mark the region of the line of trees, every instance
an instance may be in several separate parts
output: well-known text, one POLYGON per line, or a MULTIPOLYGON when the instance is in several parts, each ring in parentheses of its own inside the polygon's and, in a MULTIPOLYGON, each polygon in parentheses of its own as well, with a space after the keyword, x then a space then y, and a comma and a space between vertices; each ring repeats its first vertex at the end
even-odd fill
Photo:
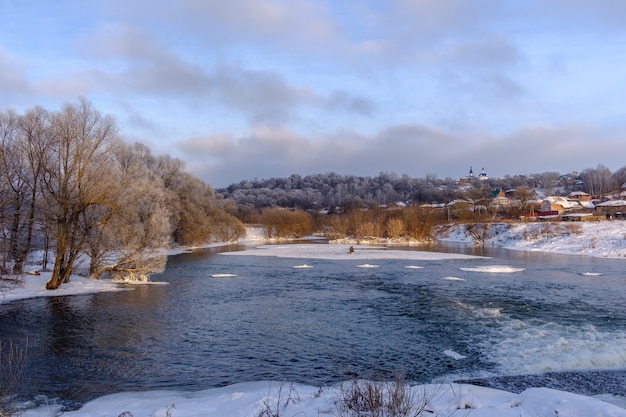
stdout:
POLYGON ((125 143, 118 137, 118 126, 113 118, 102 114, 87 100, 79 99, 77 103, 67 104, 57 111, 36 107, 20 115, 11 110, 0 113, 0 270, 4 273, 22 273, 28 256, 35 248, 42 251, 44 268, 48 263, 48 256, 54 256, 51 280, 47 283, 47 289, 55 289, 68 280, 82 260, 87 259, 87 274, 95 279, 107 274, 119 279, 146 279, 150 274, 163 271, 166 259, 162 250, 172 243, 186 245, 208 242, 212 239, 234 240, 246 233, 244 226, 234 215, 237 211, 235 202, 225 200, 208 185, 184 171, 184 163, 167 155, 155 157, 146 145, 125 143))
POLYGON ((467 191, 468 184, 451 178, 439 179, 434 175, 418 178, 384 172, 372 177, 342 175, 335 173, 315 174, 306 176, 294 175, 284 178, 277 178, 245 180, 218 190, 225 198, 234 200, 239 207, 241 218, 246 218, 251 212, 258 211, 266 207, 282 207, 309 210, 340 207, 344 213, 355 207, 387 205, 400 201, 416 204, 431 203, 446 203, 458 198, 463 198, 469 193, 483 192, 487 198, 494 189, 506 190, 523 188, 528 189, 541 188, 545 195, 566 195, 573 191, 584 191, 594 196, 600 196, 617 191, 626 181, 626 166, 613 172, 601 164, 596 167, 585 169, 579 173, 562 174, 552 171, 536 174, 507 176, 503 178, 490 178, 485 181, 473 180, 473 190, 467 191))

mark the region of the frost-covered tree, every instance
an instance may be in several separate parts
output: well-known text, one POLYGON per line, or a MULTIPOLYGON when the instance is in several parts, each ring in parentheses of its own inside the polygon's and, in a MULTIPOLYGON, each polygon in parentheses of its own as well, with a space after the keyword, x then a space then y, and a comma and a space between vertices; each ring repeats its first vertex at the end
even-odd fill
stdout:
POLYGON ((41 107, 34 107, 21 117, 19 123, 18 148, 24 159, 27 168, 29 184, 28 188, 29 196, 29 204, 24 229, 22 233, 23 239, 20 249, 15 258, 14 272, 21 273, 32 243, 33 236, 36 227, 35 222, 39 223, 39 229, 46 231, 48 227, 42 224, 40 203, 41 199, 41 183, 45 160, 52 133, 49 112, 41 107))
POLYGON ((165 268, 166 257, 162 250, 170 246, 171 228, 169 221, 169 211, 166 205, 165 191, 160 181, 150 172, 151 155, 145 146, 138 144, 131 146, 118 141, 112 149, 113 161, 108 179, 112 188, 109 210, 100 214, 101 221, 98 227, 92 228, 86 245, 90 260, 89 276, 98 278, 107 273, 117 280, 148 280, 150 274, 162 272, 165 268))
POLYGON ((117 125, 111 117, 102 115, 86 99, 80 99, 77 104, 66 104, 62 110, 52 115, 52 132, 44 163, 42 180, 45 203, 44 215, 51 226, 55 245, 55 260, 51 278, 45 286, 49 289, 55 289, 68 280, 91 232, 110 216, 112 209, 112 191, 108 179, 111 169, 111 146, 117 134, 117 125))
POLYGON ((616 185, 611 171, 606 167, 602 165, 599 165, 595 168, 588 168, 582 171, 580 177, 584 183, 586 192, 593 196, 601 196, 616 190, 618 186, 616 185))
POLYGON ((89 265, 89 276, 97 278, 105 274, 122 279, 147 279, 149 274, 162 271, 165 265, 163 250, 174 240, 181 244, 205 243, 213 239, 236 240, 246 232, 244 226, 234 215, 238 210, 234 203, 216 195, 209 185, 185 172, 183 162, 168 155, 153 156, 147 146, 139 144, 127 145, 117 138, 117 126, 112 117, 100 114, 86 99, 79 99, 77 103, 66 105, 56 112, 36 107, 21 115, 11 111, 0 112, 0 267, 3 273, 20 273, 31 249, 43 249, 45 268, 48 249, 55 257, 51 280, 46 284, 49 289, 56 289, 81 267, 89 265))

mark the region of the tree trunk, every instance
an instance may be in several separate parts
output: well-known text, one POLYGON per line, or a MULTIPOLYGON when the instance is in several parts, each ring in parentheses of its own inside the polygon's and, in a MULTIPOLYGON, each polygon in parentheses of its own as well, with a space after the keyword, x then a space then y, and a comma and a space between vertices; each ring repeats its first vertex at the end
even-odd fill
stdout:
POLYGON ((58 289, 61 283, 60 278, 62 265, 61 267, 62 260, 61 262, 61 256, 57 255, 53 269, 53 272, 50 280, 47 282, 46 287, 47 290, 53 290, 58 289))

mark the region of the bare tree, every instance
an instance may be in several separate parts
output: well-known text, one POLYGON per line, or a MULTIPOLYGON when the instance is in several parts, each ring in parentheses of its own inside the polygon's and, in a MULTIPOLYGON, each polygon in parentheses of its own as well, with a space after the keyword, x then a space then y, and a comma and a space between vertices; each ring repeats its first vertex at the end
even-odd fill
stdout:
POLYGON ((39 202, 41 178, 48 145, 50 141, 51 126, 49 113, 41 107, 35 107, 19 119, 19 134, 17 144, 18 149, 24 160, 27 167, 26 179, 29 195, 29 203, 23 243, 15 254, 14 272, 21 273, 32 242, 36 216, 39 211, 37 206, 39 202))
POLYGON ((618 186, 616 185, 611 171, 606 167, 600 164, 595 168, 590 168, 583 170, 580 176, 585 185, 585 188, 588 193, 593 196, 601 196, 616 190, 618 186))
POLYGON ((53 234, 56 246, 55 263, 50 281, 46 285, 46 289, 55 289, 67 281, 90 233, 111 210, 110 190, 105 181, 111 168, 110 154, 110 146, 117 133, 116 123, 111 117, 101 115, 86 99, 80 99, 77 105, 68 104, 59 112, 53 114, 53 136, 46 157, 43 175, 43 182, 47 221, 54 226, 53 234))
POLYGON ((136 145, 132 147, 118 141, 113 149, 114 163, 111 167, 110 184, 112 191, 109 197, 111 210, 105 210, 99 214, 100 222, 97 227, 91 228, 86 247, 91 260, 90 269, 90 277, 97 278, 108 272, 114 279, 125 280, 148 280, 150 274, 163 272, 166 262, 166 256, 161 250, 169 246, 171 228, 164 190, 160 181, 152 176, 149 167, 151 159, 147 159, 144 147, 136 145))
POLYGON ((544 192, 547 196, 554 194, 559 185, 560 173, 552 171, 548 171, 550 172, 546 172, 539 174, 535 174, 534 177, 538 178, 542 185, 544 192))
POLYGON ((527 213, 532 207, 532 202, 535 197, 535 191, 529 187, 525 186, 520 186, 515 189, 514 196, 520 203, 520 211, 519 215, 523 215, 527 213))
POLYGON ((14 144, 17 133, 17 124, 18 116, 12 111, 0 113, 0 226, 0 230, 2 238, 2 262, 0 268, 5 274, 8 270, 7 262, 11 260, 11 254, 14 248, 12 238, 15 221, 15 205, 21 207, 24 196, 24 187, 20 185, 19 176, 14 175, 13 165, 21 166, 15 160, 15 149, 14 144))

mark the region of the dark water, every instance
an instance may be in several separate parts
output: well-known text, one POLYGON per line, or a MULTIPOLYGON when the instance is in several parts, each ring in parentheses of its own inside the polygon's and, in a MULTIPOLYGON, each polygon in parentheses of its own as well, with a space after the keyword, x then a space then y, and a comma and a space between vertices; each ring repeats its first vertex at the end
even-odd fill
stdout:
POLYGON ((515 390, 541 384, 587 394, 604 392, 626 396, 625 378, 626 358, 625 260, 551 255, 459 246, 435 249, 492 256, 488 259, 426 261, 417 263, 423 269, 405 269, 416 261, 376 260, 377 269, 357 269, 358 261, 305 260, 313 269, 293 269, 304 260, 222 255, 216 249, 171 256, 165 273, 152 278, 170 285, 139 286, 130 291, 80 296, 43 298, 0 305, 0 340, 28 341, 26 397, 38 394, 78 403, 113 392, 162 389, 197 390, 245 381, 278 380, 323 385, 354 376, 371 377, 402 371, 412 381, 423 382, 471 379, 477 383, 515 390), (515 273, 470 272, 459 268, 482 268, 496 265, 526 269, 515 273), (458 360, 445 353, 448 349, 466 357, 458 360), (216 273, 236 274, 231 278, 211 278, 216 273))

